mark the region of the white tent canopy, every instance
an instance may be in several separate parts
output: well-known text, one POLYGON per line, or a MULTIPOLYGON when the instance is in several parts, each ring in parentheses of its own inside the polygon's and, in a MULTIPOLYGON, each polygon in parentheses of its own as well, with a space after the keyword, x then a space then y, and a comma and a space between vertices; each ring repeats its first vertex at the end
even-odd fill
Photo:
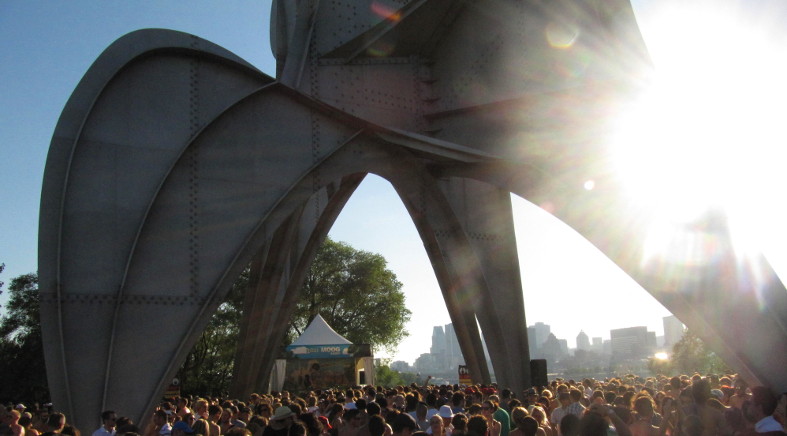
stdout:
POLYGON ((312 321, 303 333, 289 347, 324 345, 351 345, 351 342, 333 330, 322 317, 318 314, 312 321))

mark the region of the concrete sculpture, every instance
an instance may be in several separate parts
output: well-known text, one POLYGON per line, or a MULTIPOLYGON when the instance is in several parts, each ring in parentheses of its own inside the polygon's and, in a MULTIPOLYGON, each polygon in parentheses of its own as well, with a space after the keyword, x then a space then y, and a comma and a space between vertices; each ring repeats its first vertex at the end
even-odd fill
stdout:
POLYGON ((764 288, 740 277, 723 225, 696 230, 719 242, 713 262, 673 265, 663 258, 642 262, 647 222, 632 211, 607 161, 608 122, 635 93, 647 56, 627 1, 415 0, 274 1, 271 29, 278 74, 275 80, 223 49, 194 36, 163 30, 143 30, 124 36, 107 49, 84 76, 64 110, 51 143, 42 194, 39 256, 42 322, 50 387, 55 405, 85 428, 99 411, 110 407, 138 420, 146 418, 242 268, 251 263, 253 287, 247 296, 233 395, 244 396, 267 378, 301 281, 319 243, 365 174, 377 173, 391 182, 412 216, 437 275, 463 354, 475 380, 489 381, 476 320, 484 334, 499 384, 520 390, 529 384, 528 345, 509 193, 515 193, 543 207, 587 238, 707 341, 748 379, 785 389, 787 292, 766 263, 758 273, 764 288))

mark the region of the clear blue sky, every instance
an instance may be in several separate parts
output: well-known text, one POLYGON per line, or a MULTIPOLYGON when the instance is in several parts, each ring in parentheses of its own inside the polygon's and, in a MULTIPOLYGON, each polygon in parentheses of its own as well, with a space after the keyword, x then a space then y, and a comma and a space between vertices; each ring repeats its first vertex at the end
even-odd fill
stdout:
MULTIPOLYGON (((7 0, 0 2, 0 145, 0 204, 5 215, 0 223, 0 261, 7 265, 0 279, 7 283, 17 275, 36 270, 39 195, 48 146, 59 114, 76 84, 101 51, 121 35, 140 28, 160 27, 189 32, 225 47, 269 74, 275 73, 268 39, 270 0, 231 0, 219 2, 200 0, 54 1, 32 0, 7 0)), ((529 324, 539 321, 551 324, 558 337, 566 338, 572 346, 581 327, 591 336, 609 337, 609 329, 644 324, 661 334, 661 317, 670 314, 586 242, 545 213, 522 200, 515 199, 515 213, 529 324), (625 311, 610 321, 588 317, 588 308, 597 307, 599 302, 615 302, 615 307, 645 309, 625 311)), ((428 351, 431 326, 450 322, 422 245, 404 209, 387 182, 371 175, 351 200, 330 235, 362 249, 383 253, 403 284, 414 320, 408 328, 411 334, 394 357, 412 362, 419 354, 428 351)), ((635 3, 640 21, 652 14, 647 8, 656 2, 639 1, 635 3)))

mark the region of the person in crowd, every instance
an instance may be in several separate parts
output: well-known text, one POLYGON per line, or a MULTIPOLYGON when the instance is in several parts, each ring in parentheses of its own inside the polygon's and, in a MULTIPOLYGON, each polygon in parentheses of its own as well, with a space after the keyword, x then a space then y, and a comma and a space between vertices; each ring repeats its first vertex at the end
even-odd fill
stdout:
POLYGON ((172 431, 171 436, 184 436, 195 435, 194 431, 186 421, 181 420, 174 423, 172 427, 172 431))
POLYGON ((196 419, 192 427, 192 429, 195 435, 200 435, 205 436, 210 434, 210 429, 207 420, 203 419, 196 419))
POLYGON ((501 436, 501 423, 494 418, 494 414, 498 407, 494 401, 490 400, 485 400, 482 404, 481 410, 481 414, 487 421, 487 426, 489 434, 488 436, 501 436))
POLYGON ((185 415, 193 413, 189 406, 190 403, 188 399, 184 397, 179 397, 176 401, 177 408, 176 409, 176 414, 181 418, 185 417, 185 415))
POLYGON ((60 434, 66 436, 81 436, 81 431, 72 425, 66 424, 63 428, 60 434))
POLYGON ((573 414, 568 414, 562 418, 558 426, 558 431, 560 436, 578 436, 579 430, 580 418, 573 414))
POLYGON ((33 424, 32 415, 30 412, 23 412, 18 423, 24 428, 25 432, 25 436, 38 436, 40 435, 39 431, 33 428, 32 422, 33 424))
POLYGON ((218 436, 222 434, 221 429, 219 422, 223 409, 219 405, 215 404, 208 405, 207 417, 208 425, 210 429, 210 436, 218 436))
POLYGON ((727 436, 733 434, 722 412, 707 405, 707 400, 711 397, 709 381, 701 379, 691 385, 691 387, 686 389, 690 394, 692 401, 689 405, 683 406, 681 410, 681 424, 682 432, 691 436, 727 436))
POLYGON ((17 410, 6 410, 4 418, 4 422, 7 426, 8 430, 8 434, 11 436, 25 436, 25 430, 23 426, 19 422, 21 417, 21 413, 17 410))
POLYGON ((58 412, 50 413, 45 425, 45 430, 42 434, 42 436, 50 436, 53 434, 58 434, 62 432, 64 428, 67 424, 66 416, 62 413, 58 412))
POLYGON ((362 422, 363 418, 361 414, 366 412, 364 412, 356 408, 345 411, 344 418, 345 424, 339 429, 338 436, 360 436, 359 434, 363 426, 362 422))
POLYGON ((530 406, 530 415, 539 423, 539 427, 543 430, 546 436, 557 436, 556 429, 553 429, 549 422, 547 418, 547 413, 541 405, 530 406))
POLYGON ((501 436, 508 436, 511 428, 511 421, 509 413, 500 406, 499 399, 497 395, 493 394, 487 398, 496 405, 496 408, 493 417, 496 421, 500 422, 501 426, 501 436))
POLYGON ((468 419, 466 435, 469 436, 488 436, 488 419, 483 416, 479 415, 473 415, 468 419))
POLYGON ((455 413, 451 421, 452 432, 452 436, 466 436, 467 431, 467 427, 468 417, 463 413, 455 413))
POLYGON ((168 421, 166 412, 162 409, 158 408, 152 415, 151 421, 143 435, 146 436, 170 436, 172 430, 171 426, 168 421))
POLYGON ((426 419, 429 420, 438 413, 437 404, 437 395, 434 393, 430 393, 426 395, 425 400, 427 407, 426 419))
POLYGON ((429 428, 425 431, 428 435, 441 436, 450 436, 450 431, 446 432, 442 418, 436 415, 435 415, 429 419, 429 424, 430 424, 429 428))
POLYGON ((777 399, 767 387, 761 386, 757 386, 751 389, 751 399, 743 404, 743 409, 744 415, 750 422, 754 423, 754 430, 753 435, 762 436, 783 436, 785 433, 781 423, 776 420, 774 415, 777 405, 777 399))
POLYGON ((734 386, 735 392, 732 396, 729 401, 729 406, 734 407, 738 409, 742 409, 743 403, 751 398, 751 396, 748 391, 748 384, 741 378, 739 377, 735 379, 734 386))
POLYGON ((652 398, 646 394, 638 397, 634 402, 634 410, 636 414, 634 418, 634 422, 630 425, 630 429, 633 436, 662 436, 663 429, 655 426, 652 424, 654 412, 654 402, 652 398))
POLYGON ((420 402, 416 405, 415 416, 416 423, 420 431, 426 431, 429 429, 430 425, 429 421, 427 417, 428 410, 428 406, 425 402, 420 402))
POLYGON ((232 426, 232 421, 231 423, 233 413, 230 407, 235 407, 230 403, 223 403, 221 414, 217 422, 220 428, 220 434, 226 434, 232 426))
POLYGON ((549 419, 550 423, 553 427, 556 427, 564 416, 569 413, 569 407, 571 403, 571 398, 569 392, 560 392, 558 395, 558 401, 559 407, 554 408, 551 414, 549 419))
POLYGON ((289 407, 285 406, 280 406, 275 411, 263 433, 263 436, 289 436, 290 427, 292 426, 295 420, 295 415, 289 407))
POLYGON ((610 405, 592 404, 580 420, 579 427, 579 436, 607 436, 610 428, 610 423, 614 427, 614 431, 619 436, 632 436, 629 427, 617 414, 610 405))
POLYGON ((586 407, 582 404, 583 394, 579 389, 573 388, 569 390, 570 403, 567 408, 567 413, 572 414, 578 417, 578 418, 584 415, 586 407))
POLYGON ((369 420, 368 427, 369 436, 385 436, 388 426, 385 420, 381 415, 377 414, 378 415, 372 415, 369 420))
POLYGON ((107 410, 101 413, 102 426, 93 432, 92 436, 115 436, 116 432, 116 426, 117 416, 115 412, 111 410, 107 410))
POLYGON ((231 428, 228 432, 226 436, 251 436, 251 432, 246 428, 238 427, 234 427, 236 428, 231 428))
POLYGON ((407 413, 398 413, 391 418, 393 418, 390 423, 392 430, 392 436, 412 436, 413 434, 418 428, 415 421, 412 416, 407 413))
POLYGON ((512 409, 511 417, 514 429, 510 431, 509 436, 524 436, 527 430, 523 427, 526 425, 531 425, 530 423, 526 424, 525 418, 529 418, 528 422, 532 421, 536 426, 536 436, 545 436, 546 434, 535 419, 531 417, 525 408, 520 406, 512 409))
POLYGON ((443 424, 444 428, 451 429, 452 420, 454 415, 450 406, 448 405, 441 405, 437 415, 443 420, 443 424))
POLYGON ((330 426, 332 429, 333 433, 338 434, 338 430, 344 425, 344 421, 343 416, 345 411, 342 404, 333 404, 330 408, 327 418, 329 419, 330 426))
POLYGON ((780 395, 775 409, 773 415, 776 420, 780 422, 785 432, 787 432, 787 392, 780 395))
POLYGON ((453 414, 462 413, 465 411, 465 394, 461 391, 455 391, 451 398, 451 411, 453 414))
POLYGON ((269 422, 268 419, 260 415, 252 416, 248 425, 246 428, 251 432, 252 436, 262 436, 263 433, 269 422))

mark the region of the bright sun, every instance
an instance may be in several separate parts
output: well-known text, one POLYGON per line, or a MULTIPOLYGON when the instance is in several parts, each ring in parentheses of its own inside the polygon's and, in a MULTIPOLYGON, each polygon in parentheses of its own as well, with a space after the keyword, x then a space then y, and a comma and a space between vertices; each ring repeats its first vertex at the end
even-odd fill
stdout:
POLYGON ((640 24, 656 70, 649 87, 619 121, 614 152, 617 169, 634 198, 649 199, 642 206, 657 214, 663 222, 687 222, 713 207, 723 209, 737 229, 748 229, 748 234, 740 241, 767 240, 784 225, 787 215, 782 191, 787 182, 783 168, 787 139, 787 37, 781 27, 782 20, 767 10, 754 10, 752 6, 764 2, 712 2, 655 2, 654 8, 640 24))

